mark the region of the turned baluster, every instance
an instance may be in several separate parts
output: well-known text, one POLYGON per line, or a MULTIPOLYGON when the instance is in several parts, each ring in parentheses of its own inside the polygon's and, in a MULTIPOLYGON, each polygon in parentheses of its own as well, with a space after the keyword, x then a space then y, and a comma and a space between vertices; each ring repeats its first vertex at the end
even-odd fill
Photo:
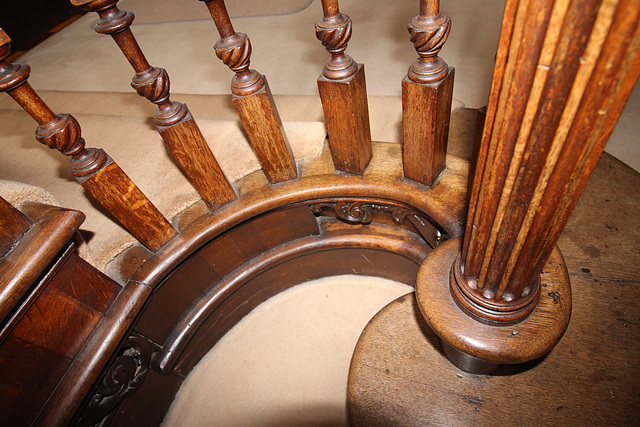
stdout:
POLYGON ((217 57, 235 73, 231 83, 232 99, 251 144, 266 175, 270 182, 275 183, 297 178, 297 171, 293 155, 266 79, 263 75, 250 68, 251 43, 247 35, 242 33, 236 33, 233 27, 223 0, 200 0, 204 1, 214 21, 221 38, 216 43, 214 47, 217 57))
POLYGON ((438 55, 449 35, 451 27, 450 18, 439 12, 439 0, 420 0, 420 14, 413 19, 408 27, 410 39, 414 44, 419 57, 410 67, 407 75, 402 82, 403 122, 403 164, 405 177, 431 186, 445 167, 451 107, 453 95, 454 69, 448 66, 438 55))
POLYGON ((555 245, 604 147, 640 73, 640 0, 581 0, 576 2, 508 0, 482 142, 472 190, 465 234, 462 242, 454 241, 433 260, 422 266, 418 279, 418 300, 425 317, 444 342, 445 351, 461 368, 477 372, 491 369, 493 364, 524 362, 546 354, 562 336, 569 320, 571 301, 569 277, 561 255, 555 245))
POLYGON ((364 65, 358 64, 349 56, 344 54, 352 32, 352 23, 350 17, 339 12, 338 0, 322 0, 323 16, 315 25, 316 35, 331 55, 324 66, 322 74, 318 79, 318 87, 323 107, 333 161, 337 170, 357 174, 363 174, 372 156, 371 137, 364 65))
POLYGON ((94 27, 97 33, 111 35, 136 72, 131 84, 139 94, 158 106, 154 116, 157 129, 184 173, 211 210, 237 199, 235 192, 222 171, 200 130, 185 104, 170 101, 170 78, 164 69, 151 66, 147 61, 130 28, 134 18, 133 13, 118 9, 118 0, 70 0, 72 4, 89 11, 96 11, 100 18, 94 27))
POLYGON ((114 217, 135 237, 149 249, 157 251, 178 233, 173 227, 111 158, 101 149, 87 148, 81 134, 80 126, 73 116, 66 114, 56 115, 36 93, 27 81, 31 68, 27 65, 8 63, 6 59, 10 52, 10 38, 0 29, 0 91, 6 91, 28 113, 39 123, 36 133, 37 140, 53 149, 57 149, 63 154, 71 157, 70 165, 73 175, 84 188, 114 217))

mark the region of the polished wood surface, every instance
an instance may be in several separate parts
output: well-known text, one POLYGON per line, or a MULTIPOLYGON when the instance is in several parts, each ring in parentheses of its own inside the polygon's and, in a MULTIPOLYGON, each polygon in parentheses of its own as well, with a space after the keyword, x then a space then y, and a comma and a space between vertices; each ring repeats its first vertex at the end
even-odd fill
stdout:
MULTIPOLYGON (((43 206, 35 204, 29 204, 23 208, 31 213, 35 222, 27 221, 27 230, 17 235, 9 251, 4 255, 0 264, 0 320, 4 325, 1 334, 10 329, 12 322, 18 321, 19 317, 15 311, 33 289, 35 283, 47 270, 48 266, 58 257, 62 247, 72 238, 85 218, 81 212, 51 207, 47 207, 46 212, 40 216, 43 206)), ((12 225, 9 221, 5 223, 3 218, 3 229, 8 231, 12 225)), ((22 215, 23 219, 28 220, 21 212, 13 208, 22 215)), ((18 231, 22 230, 13 226, 12 230, 18 231)))
POLYGON ((403 128, 403 162, 406 177, 420 182, 426 185, 432 185, 446 165, 446 157, 451 105, 453 98, 454 71, 438 55, 449 35, 451 28, 451 21, 447 16, 440 13, 438 0, 421 0, 420 5, 420 14, 413 19, 408 27, 411 39, 420 57, 410 67, 407 75, 402 82, 403 128))
POLYGON ((111 35, 136 72, 131 84, 139 94, 158 106, 154 118, 159 132, 170 151, 191 183, 212 210, 236 199, 236 194, 213 155, 200 130, 185 104, 170 101, 170 88, 169 77, 165 69, 150 66, 130 28, 134 20, 134 14, 117 8, 118 0, 71 0, 71 3, 86 10, 96 12, 100 18, 95 26, 96 32, 107 35, 111 35))
POLYGON ((221 38, 216 43, 214 47, 216 54, 230 69, 236 73, 232 80, 231 88, 233 102, 252 146, 265 173, 270 182, 275 183, 282 182, 297 178, 298 174, 291 149, 269 87, 266 78, 258 72, 249 68, 252 49, 250 41, 246 34, 236 32, 233 27, 223 0, 206 0, 205 3, 215 23, 221 38))
POLYGON ((318 87, 327 127, 329 142, 336 170, 362 175, 371 159, 371 138, 364 66, 355 62, 345 51, 352 34, 352 25, 350 16, 340 13, 338 0, 322 0, 323 16, 315 26, 316 36, 331 55, 327 61, 318 80, 318 87))
MULTIPOLYGON (((86 342, 101 322, 122 288, 78 256, 72 239, 85 216, 80 212, 29 202, 21 207, 23 214, 32 225, 0 261, 2 323, 0 331, 0 364, 2 371, 0 379, 2 421, 8 425, 31 425, 39 414, 48 414, 44 404, 59 394, 68 395, 60 387, 78 355, 82 353, 86 342)), ((68 421, 79 404, 64 408, 54 407, 55 414, 67 413, 68 421)), ((86 371, 97 376, 99 371, 86 371)))
MULTIPOLYGON (((547 356, 522 365, 507 366, 490 376, 468 374, 447 361, 437 335, 428 327, 411 294, 389 305, 369 323, 359 341, 352 363, 349 384, 349 405, 353 425, 480 425, 634 425, 640 414, 640 401, 637 391, 640 362, 636 355, 640 349, 640 313, 637 301, 640 297, 640 230, 637 226, 637 213, 640 206, 640 174, 605 153, 600 160, 558 243, 566 262, 573 289, 573 309, 568 329, 558 344, 547 356)), ((504 326, 503 333, 514 343, 527 338, 504 326)))
POLYGON ((535 4, 514 0, 506 5, 503 34, 508 41, 501 40, 491 96, 472 187, 466 229, 459 258, 449 257, 451 276, 426 273, 418 279, 418 302, 433 329, 447 343, 462 353, 494 363, 520 363, 539 356, 539 345, 557 342, 566 326, 570 300, 567 281, 561 273, 553 280, 544 275, 556 242, 571 213, 640 74, 640 59, 636 52, 640 37, 640 3, 629 1, 542 2, 535 4), (503 333, 504 326, 535 324, 537 329, 517 348, 511 348, 503 333), (544 280, 554 282, 554 295, 561 295, 564 303, 555 305, 558 311, 553 315, 538 308, 545 301, 544 280), (464 315, 433 315, 433 306, 449 307, 452 300, 464 315), (471 333, 465 325, 465 315, 483 325, 482 332, 471 333), (439 292, 438 279, 450 288, 450 294, 439 292))

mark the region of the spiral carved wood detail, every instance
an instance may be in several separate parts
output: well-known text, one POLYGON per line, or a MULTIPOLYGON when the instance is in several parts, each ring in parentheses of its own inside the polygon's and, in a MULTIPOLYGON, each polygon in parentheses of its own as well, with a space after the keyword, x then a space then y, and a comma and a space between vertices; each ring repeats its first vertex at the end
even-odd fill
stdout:
POLYGON ((408 26, 411 41, 420 57, 417 61, 412 64, 408 73, 408 77, 412 80, 418 83, 435 83, 445 78, 448 71, 448 66, 442 59, 437 56, 449 36, 451 28, 451 19, 445 15, 439 14, 434 17, 416 16, 408 26))
POLYGON ((234 36, 218 40, 214 47, 217 57, 234 72, 239 73, 245 72, 249 69, 250 61, 250 56, 252 52, 252 49, 250 41, 247 35, 242 33, 236 33, 234 36))
POLYGON ((315 26, 316 37, 323 45, 332 56, 326 63, 322 73, 326 78, 334 80, 348 78, 357 72, 357 64, 353 59, 344 53, 352 34, 352 22, 349 16, 342 14, 332 17, 323 17, 315 26))
POLYGON ((219 39, 214 46, 215 55, 236 74, 232 80, 232 93, 237 96, 245 96, 256 92, 264 87, 264 78, 261 74, 254 70, 249 69, 252 50, 250 39, 245 33, 236 33, 229 37, 219 39))
POLYGON ((141 96, 146 98, 153 103, 157 104, 161 104, 169 100, 170 92, 170 82, 169 77, 165 69, 157 67, 152 67, 145 71, 136 74, 133 79, 131 85, 137 92, 141 96))

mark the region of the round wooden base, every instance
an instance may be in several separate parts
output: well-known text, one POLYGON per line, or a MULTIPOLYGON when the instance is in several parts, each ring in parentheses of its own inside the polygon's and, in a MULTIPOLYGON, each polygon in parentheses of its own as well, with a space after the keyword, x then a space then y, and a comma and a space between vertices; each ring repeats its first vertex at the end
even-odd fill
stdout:
POLYGON ((418 307, 414 294, 405 295, 386 306, 368 323, 356 346, 350 368, 348 386, 348 406, 351 426, 412 426, 435 425, 439 426, 552 425, 633 425, 638 418, 637 363, 631 362, 637 352, 637 326, 621 323, 618 317, 624 309, 627 319, 637 319, 640 312, 632 300, 626 301, 631 293, 636 294, 637 285, 599 284, 595 281, 579 278, 580 294, 575 295, 576 314, 566 335, 548 356, 524 364, 506 365, 492 375, 469 374, 453 366, 442 352, 438 336, 429 328, 418 307))
POLYGON ((571 291, 570 282, 566 267, 560 251, 555 248, 541 275, 542 290, 540 299, 531 315, 519 323, 507 326, 496 326, 485 324, 475 320, 461 310, 451 296, 449 285, 449 277, 452 264, 460 252, 461 239, 451 239, 435 249, 422 264, 418 273, 416 290, 418 305, 429 325, 440 338, 453 348, 446 354, 455 354, 451 360, 460 368, 477 373, 487 373, 493 364, 515 364, 529 361, 547 354, 561 338, 568 325, 571 311, 571 291), (484 365, 464 356, 466 355, 490 363, 484 365))

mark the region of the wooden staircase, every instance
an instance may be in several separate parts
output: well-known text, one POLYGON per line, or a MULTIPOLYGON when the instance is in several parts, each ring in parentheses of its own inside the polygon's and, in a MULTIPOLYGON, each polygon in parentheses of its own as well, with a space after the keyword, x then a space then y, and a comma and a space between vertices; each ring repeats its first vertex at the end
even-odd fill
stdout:
MULTIPOLYGON (((452 27, 436 0, 422 0, 408 31, 419 56, 403 81, 403 145, 371 141, 364 67, 346 54, 352 23, 333 0, 322 0, 322 16, 314 30, 330 56, 317 81, 328 131, 327 150, 317 159, 298 161, 293 154, 265 77, 250 68, 251 45, 247 35, 235 31, 222 0, 204 0, 220 34, 214 53, 235 73, 231 85, 232 101, 262 169, 234 183, 228 180, 186 105, 171 100, 167 72, 148 63, 130 28, 134 14, 118 9, 117 0, 70 0, 75 5, 99 15, 96 32, 112 36, 134 70, 133 89, 158 106, 153 120, 175 162, 202 199, 173 218, 166 218, 106 152, 86 145, 75 117, 53 112, 28 84, 29 66, 9 63, 10 38, 0 32, 0 85, 38 124, 36 139, 69 157, 73 175, 91 197, 140 242, 117 256, 118 271, 111 278, 78 256, 74 236, 83 219, 82 213, 35 203, 14 207, 0 199, 1 310, 3 323, 0 339, 2 410, 9 422, 16 425, 104 425, 159 424, 186 375, 224 334, 255 307, 277 293, 310 279, 351 272, 391 278, 417 287, 416 297, 395 301, 372 320, 361 339, 352 363, 349 400, 353 424, 545 422, 544 411, 501 411, 498 403, 487 418, 474 418, 493 402, 507 402, 508 383, 526 388, 566 371, 560 366, 564 350, 537 364, 559 341, 569 324, 576 271, 569 269, 556 245, 589 179, 640 72, 640 4, 637 0, 507 1, 488 108, 479 112, 473 159, 455 154, 464 151, 448 146, 449 129, 457 120, 450 115, 454 72, 438 55, 452 27), (453 405, 440 405, 438 384, 455 382, 456 375, 484 388, 453 405), (496 373, 495 387, 478 384, 486 373, 496 373), (457 416, 464 405, 474 405, 475 413, 457 416), (437 360, 436 371, 420 369, 430 360, 437 360), (403 332, 393 340, 384 336, 390 329, 403 332), (502 385, 503 373, 518 374, 502 385)), ((580 306, 596 306, 605 296, 591 283, 578 290, 580 306)), ((588 414, 567 402, 552 409, 557 412, 588 420, 588 414)), ((609 282, 624 281, 633 295, 638 276, 597 276, 609 282)), ((631 173, 634 184, 621 189, 620 199, 633 197, 638 179, 631 173)), ((605 157, 614 174, 629 174, 622 166, 605 157)), ((625 411, 633 411, 635 395, 624 401, 625 411)), ((627 391, 634 383, 614 374, 627 391)), ((624 230, 637 241, 637 232, 631 225, 624 230)), ((614 367, 626 362, 609 355, 614 367)), ((625 294, 617 287, 607 297, 625 294)), ((578 325, 594 325, 582 317, 578 325)), ((623 309, 636 313, 632 303, 623 309)), ((617 414, 604 408, 598 414, 617 414)), ((584 357, 567 363, 585 363, 584 357)))

